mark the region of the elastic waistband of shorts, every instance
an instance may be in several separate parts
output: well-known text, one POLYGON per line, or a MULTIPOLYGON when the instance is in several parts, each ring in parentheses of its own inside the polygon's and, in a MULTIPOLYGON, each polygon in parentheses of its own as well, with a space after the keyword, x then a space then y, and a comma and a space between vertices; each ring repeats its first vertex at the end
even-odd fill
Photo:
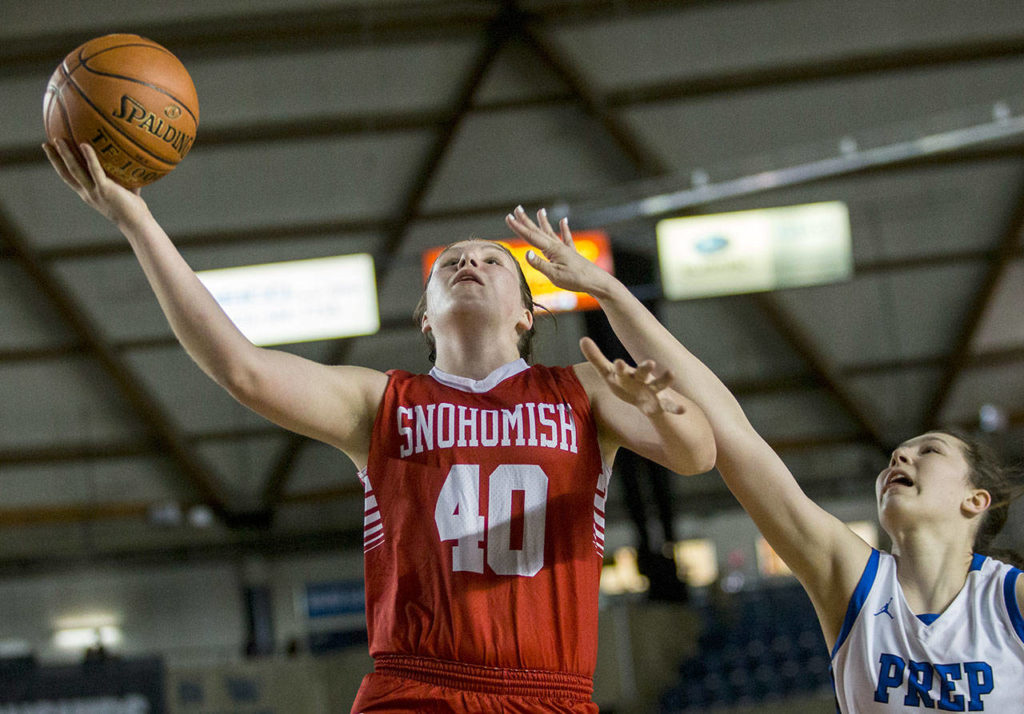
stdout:
POLYGON ((423 657, 403 655, 380 655, 375 658, 374 671, 379 674, 400 677, 433 685, 465 690, 486 694, 591 701, 593 690, 593 681, 591 677, 572 673, 542 670, 490 667, 423 657))

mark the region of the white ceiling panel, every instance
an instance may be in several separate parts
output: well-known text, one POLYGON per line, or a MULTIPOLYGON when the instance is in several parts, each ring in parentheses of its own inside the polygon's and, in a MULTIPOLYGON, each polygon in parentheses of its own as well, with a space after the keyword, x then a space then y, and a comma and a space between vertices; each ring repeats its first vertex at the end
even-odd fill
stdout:
POLYGON ((857 261, 878 261, 950 256, 976 251, 993 250, 1010 224, 1017 199, 1011 187, 1023 186, 1020 164, 1016 160, 972 164, 940 166, 872 180, 858 179, 863 186, 873 186, 875 194, 869 198, 856 195, 851 206, 851 223, 854 228, 854 256, 857 261), (972 208, 980 204, 991 206, 990 210, 979 212, 972 208))
POLYGON ((811 436, 820 438, 852 436, 857 432, 856 426, 834 397, 825 390, 804 390, 775 393, 749 394, 738 399, 753 427, 768 441, 790 439, 802 436, 811 436), (779 418, 779 414, 786 414, 785 419, 779 418))
POLYGON ((515 41, 505 45, 489 67, 475 96, 476 105, 486 107, 504 102, 519 101, 566 91, 566 85, 543 60, 522 41, 515 41))
MULTIPOLYGON (((28 77, 14 77, 0 79, 0 93, 5 99, 0 105, 0 147, 29 144, 38 145, 45 140, 43 121, 43 97, 49 77, 34 76, 28 77)), ((55 60, 54 69, 58 65, 55 60)))
POLYGON ((214 241, 195 247, 185 246, 180 250, 189 264, 196 271, 278 262, 286 255, 288 260, 301 260, 361 253, 371 253, 375 251, 380 240, 380 235, 365 233, 346 233, 304 238, 269 238, 262 240, 246 240, 243 235, 226 242, 214 241))
POLYGON ((377 264, 377 273, 378 302, 380 307, 382 318, 399 321, 410 328, 416 326, 411 315, 423 291, 424 282, 421 259, 409 255, 391 259, 385 264, 377 264))
POLYGON ((882 0, 859 0, 855 3, 834 3, 809 0, 760 1, 739 3, 699 3, 690 8, 638 15, 622 12, 601 20, 575 21, 570 10, 556 28, 557 37, 588 70, 589 77, 604 90, 629 89, 631 85, 675 80, 709 74, 855 56, 866 53, 905 51, 909 47, 927 47, 943 43, 978 41, 1024 32, 1024 18, 1013 0, 989 3, 984 13, 968 12, 957 0, 915 0, 893 3, 882 0))
POLYGON ((1021 90, 1011 76, 1024 70, 1024 60, 1006 60, 960 67, 919 69, 905 72, 851 77, 819 84, 812 82, 767 87, 639 105, 622 112, 634 130, 663 156, 676 171, 687 172, 703 167, 713 179, 773 169, 838 155, 840 140, 851 135, 864 150, 992 120, 992 103, 1010 98, 1019 103, 1021 90))
POLYGON ((442 113, 451 100, 463 75, 478 49, 479 40, 474 36, 441 44, 426 42, 395 43, 386 54, 379 49, 380 38, 368 32, 363 43, 344 47, 258 55, 245 54, 237 56, 209 59, 198 57, 188 61, 187 66, 200 98, 200 133, 205 128, 229 131, 238 124, 264 124, 290 120, 340 116, 366 116, 366 130, 374 130, 373 113, 381 114, 431 110, 442 113))
POLYGON ((0 346, 0 350, 22 348, 67 345, 73 341, 73 337, 49 301, 37 288, 31 279, 18 264, 10 260, 0 260, 0 346))
POLYGON ((971 369, 964 372, 954 387, 941 414, 941 419, 948 423, 970 423, 977 420, 980 408, 987 403, 997 407, 1007 415, 1019 414, 1019 405, 1024 397, 1024 359, 1015 362, 978 370, 971 369))
POLYGON ((904 271, 898 274, 873 274, 835 285, 790 289, 776 293, 780 302, 804 330, 814 335, 814 343, 834 365, 851 366, 869 362, 934 356, 944 352, 965 316, 976 286, 985 270, 985 263, 966 262, 958 264, 904 271))
POLYGON ((90 357, 67 357, 25 362, 5 363, 0 373, 0 448, 30 448, 42 445, 121 442, 137 440, 144 432, 144 426, 128 411, 113 387, 113 383, 90 357))
POLYGON ((280 435, 201 442, 197 448, 205 463, 209 465, 218 481, 229 493, 231 506, 239 510, 256 510, 270 470, 288 439, 288 434, 282 430, 280 435))
POLYGON ((776 377, 789 377, 807 372, 808 368, 782 335, 768 321, 756 301, 748 296, 727 297, 662 303, 660 312, 661 322, 694 354, 712 368, 715 373, 729 385, 776 377))
POLYGON ((549 109, 523 109, 498 115, 489 113, 469 116, 459 130, 426 202, 428 210, 448 209, 483 203, 508 203, 510 207, 548 196, 560 196, 598 189, 632 176, 632 171, 597 125, 572 106, 549 109))
POLYGON ((813 488, 822 483, 831 482, 835 487, 838 494, 865 497, 870 500, 873 495, 873 482, 876 475, 886 465, 887 455, 877 449, 861 444, 839 444, 829 447, 788 450, 782 454, 783 460, 805 488, 813 488))
POLYGON ((203 373, 181 348, 169 348, 134 350, 125 355, 125 360, 136 378, 152 392, 180 430, 188 434, 225 430, 266 428, 270 423, 236 402, 203 373))
POLYGON ((7 466, 3 469, 4 509, 15 509, 28 506, 34 507, 75 505, 86 507, 96 504, 129 503, 146 503, 192 496, 164 457, 154 454, 150 456, 142 456, 63 462, 55 464, 28 464, 7 466))
MULTIPOLYGON (((350 488, 355 490, 359 483, 354 465, 341 451, 320 442, 310 442, 300 452, 295 462, 291 477, 287 484, 286 492, 293 496, 350 488)), ((362 519, 362 510, 359 508, 359 518, 362 519)))
POLYGON ((941 364, 933 368, 897 368, 878 374, 865 374, 843 379, 842 384, 858 402, 870 408, 875 427, 891 443, 899 443, 926 429, 931 416, 927 411, 940 382, 941 364))
MULTIPOLYGON (((108 27, 114 19, 120 27, 157 22, 211 20, 234 15, 245 17, 262 14, 272 14, 283 9, 324 11, 331 8, 352 8, 352 13, 358 13, 363 0, 290 0, 284 5, 278 0, 204 0, 202 4, 152 3, 126 4, 117 0, 92 0, 87 3, 68 3, 62 0, 5 0, 4 7, 3 35, 18 36, 53 31, 55 19, 59 18, 61 27, 66 31, 93 31, 101 27, 108 27)), ((374 0, 377 5, 408 3, 410 0, 374 0)), ((428 4, 433 0, 412 0, 412 4, 428 4)))
POLYGON ((88 314, 107 330, 105 337, 116 342, 131 339, 141 339, 168 336, 172 333, 166 319, 152 299, 152 293, 135 258, 129 254, 104 258, 61 262, 52 264, 53 271, 87 310, 88 314))
POLYGON ((973 351, 978 352, 1005 349, 1024 349, 1024 261, 1018 259, 1008 264, 1001 278, 972 344, 973 351))

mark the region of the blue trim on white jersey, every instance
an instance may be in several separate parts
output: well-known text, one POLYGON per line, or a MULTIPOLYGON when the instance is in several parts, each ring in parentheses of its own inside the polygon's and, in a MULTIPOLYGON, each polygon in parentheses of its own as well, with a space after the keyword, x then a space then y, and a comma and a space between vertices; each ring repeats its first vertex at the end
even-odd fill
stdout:
POLYGON ((974 553, 969 571, 969 572, 980 571, 987 557, 979 553, 974 553))
POLYGON ((873 584, 876 577, 880 558, 880 554, 877 549, 873 549, 871 554, 855 590, 851 597, 838 638, 829 657, 833 658, 848 636, 873 584))
POLYGON ((1003 591, 1006 608, 1011 622, 1016 633, 1019 639, 1024 643, 1024 619, 1018 606, 1016 595, 1016 583, 1017 577, 1021 575, 1021 570, 1014 568, 1008 571, 1004 579, 1003 591))

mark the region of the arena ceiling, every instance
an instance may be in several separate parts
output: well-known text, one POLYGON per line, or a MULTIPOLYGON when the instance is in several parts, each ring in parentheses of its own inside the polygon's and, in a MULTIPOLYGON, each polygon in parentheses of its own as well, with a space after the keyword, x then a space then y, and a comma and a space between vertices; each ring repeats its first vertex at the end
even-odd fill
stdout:
MULTIPOLYGON (((10 574, 77 563, 159 561, 237 553, 359 547, 362 491, 345 456, 280 430, 236 404, 200 373, 174 339, 123 238, 61 184, 43 157, 41 107, 46 80, 65 53, 91 37, 118 31, 145 35, 174 51, 190 70, 198 91, 202 116, 194 150, 173 173, 142 193, 196 270, 367 251, 376 261, 382 328, 375 336, 286 347, 316 360, 422 371, 430 367, 410 315, 419 293, 421 250, 467 236, 506 237, 502 216, 516 204, 568 213, 577 228, 601 223, 624 265, 654 260, 654 221, 671 216, 841 199, 850 209, 855 265, 853 278, 840 284, 690 301, 664 301, 654 278, 631 279, 669 328, 729 384, 752 419, 815 498, 870 497, 873 476, 895 442, 935 425, 978 428, 980 407, 991 404, 1002 418, 992 437, 1010 458, 1020 457, 1024 427, 1024 134, 1024 14, 1015 0, 966 3, 949 0, 689 0, 348 1, 208 0, 200 4, 4 0, 0 12, 0 570, 10 574), (641 209, 636 199, 669 193, 680 199, 668 210, 641 209), (208 505, 215 522, 205 527, 190 524, 195 505, 208 505)), ((587 318, 566 313, 541 328, 539 360, 560 365, 576 361, 587 318)), ((703 513, 735 506, 715 475, 673 480, 675 513, 703 513)))

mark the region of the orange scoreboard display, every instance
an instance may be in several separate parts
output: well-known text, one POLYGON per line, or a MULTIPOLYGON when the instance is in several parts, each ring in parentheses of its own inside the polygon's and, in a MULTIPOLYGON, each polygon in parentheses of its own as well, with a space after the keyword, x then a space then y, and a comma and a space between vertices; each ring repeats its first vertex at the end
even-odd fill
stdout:
MULTIPOLYGON (((509 250, 522 268, 532 292, 534 302, 553 312, 563 312, 589 310, 598 308, 597 300, 587 294, 568 291, 555 287, 544 275, 530 266, 526 260, 526 253, 533 247, 524 240, 497 240, 509 250)), ((609 273, 613 273, 613 267, 610 243, 604 231, 591 230, 574 232, 573 237, 576 248, 580 254, 609 273)), ((424 281, 426 281, 434 262, 443 250, 443 245, 426 250, 422 256, 422 266, 424 281)))

